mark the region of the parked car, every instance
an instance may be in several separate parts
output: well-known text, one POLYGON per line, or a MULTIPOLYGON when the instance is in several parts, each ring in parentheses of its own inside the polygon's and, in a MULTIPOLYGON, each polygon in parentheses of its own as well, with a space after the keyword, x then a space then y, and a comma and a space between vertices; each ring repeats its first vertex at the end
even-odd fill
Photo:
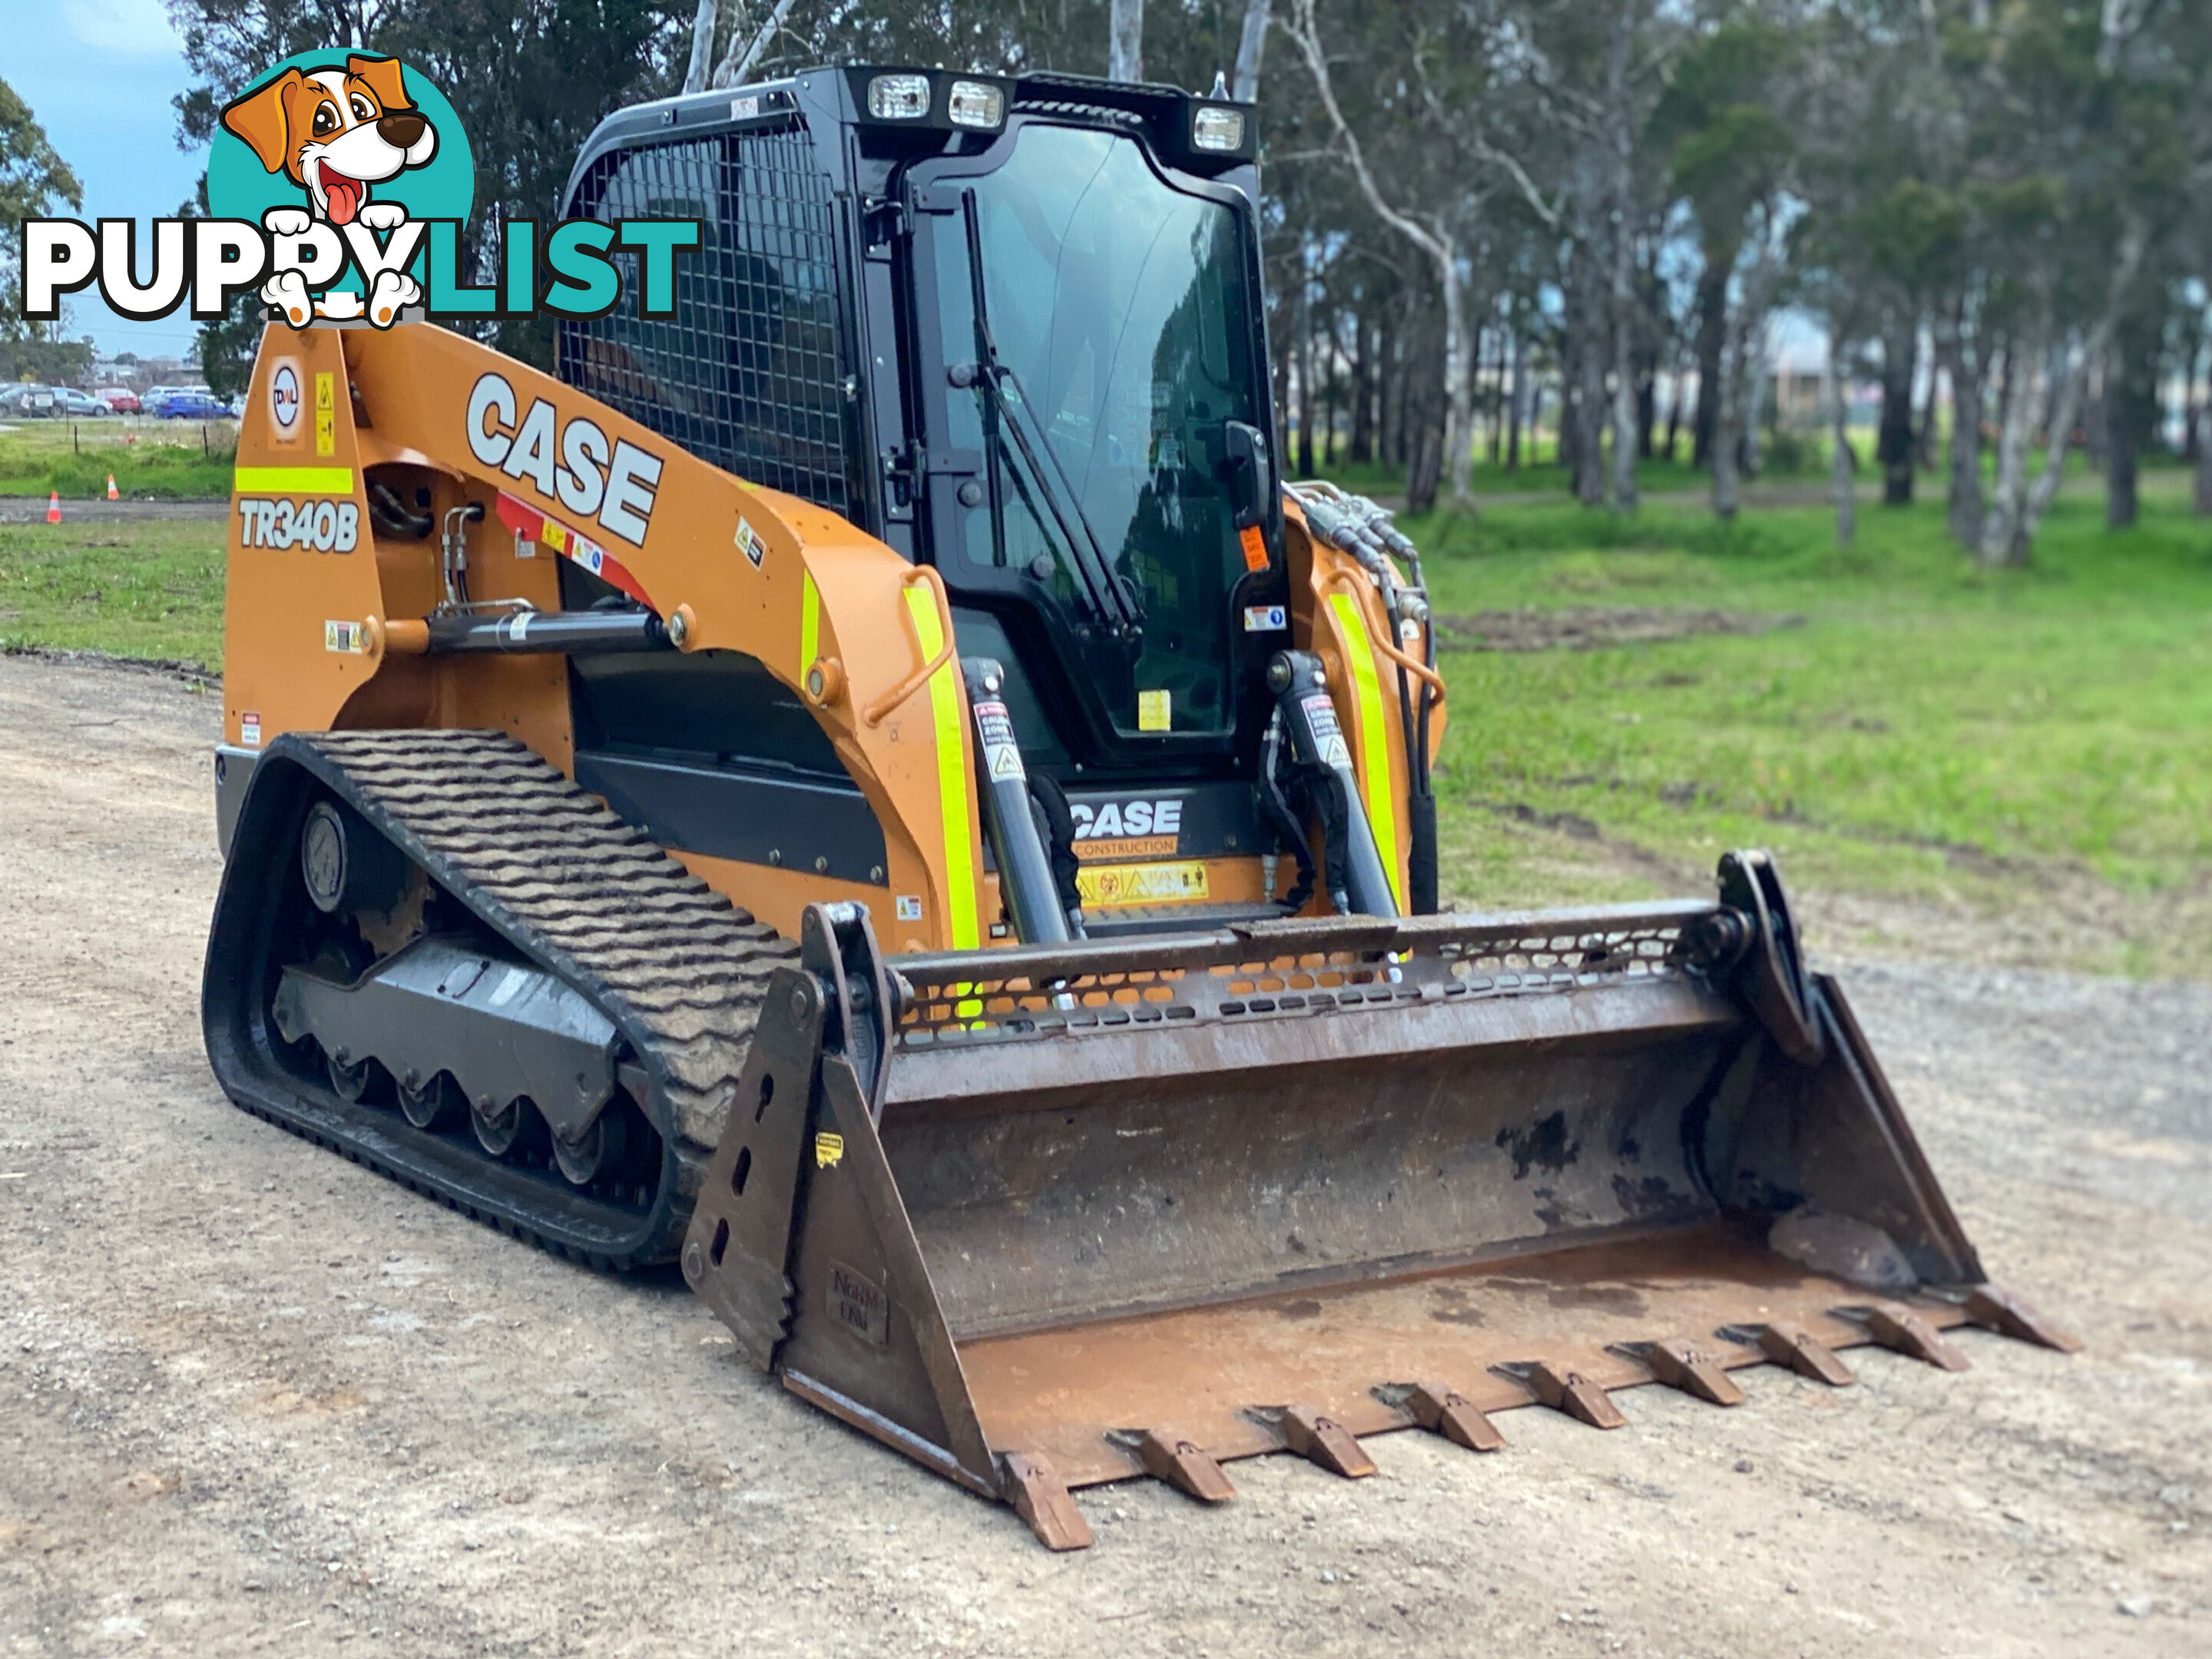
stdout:
POLYGON ((111 412, 107 405, 94 395, 75 388, 56 388, 57 404, 52 412, 57 417, 81 418, 104 417, 111 412))
POLYGON ((94 393, 113 414, 137 414, 141 409, 141 400, 137 395, 126 387, 116 386, 100 389, 94 393))
POLYGON ((228 417, 230 412, 223 403, 204 390, 181 390, 171 392, 152 408, 150 412, 163 419, 213 419, 228 417))
POLYGON ((58 391, 54 387, 35 384, 25 384, 9 387, 0 396, 0 410, 16 417, 33 418, 51 416, 57 412, 58 391))

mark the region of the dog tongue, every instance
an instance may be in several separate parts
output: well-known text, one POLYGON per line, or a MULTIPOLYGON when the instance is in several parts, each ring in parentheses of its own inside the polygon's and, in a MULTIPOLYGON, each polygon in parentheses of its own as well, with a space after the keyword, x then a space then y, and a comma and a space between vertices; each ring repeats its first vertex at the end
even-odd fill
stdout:
POLYGON ((342 227, 354 220, 365 192, 365 187, 361 182, 337 173, 325 167, 322 175, 322 181, 327 198, 329 217, 333 224, 342 227))

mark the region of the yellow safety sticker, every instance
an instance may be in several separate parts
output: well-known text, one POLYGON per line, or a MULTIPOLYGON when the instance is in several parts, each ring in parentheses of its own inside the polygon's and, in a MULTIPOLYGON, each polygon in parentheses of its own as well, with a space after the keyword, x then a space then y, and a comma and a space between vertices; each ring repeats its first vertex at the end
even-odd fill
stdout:
POLYGON ((1389 758, 1390 749, 1373 647, 1360 608, 1352 594, 1338 591, 1330 596, 1332 606, 1346 640, 1358 712, 1361 782, 1371 829, 1394 896, 1402 915, 1405 904, 1389 758))
POLYGON ((331 371, 318 371, 315 375, 316 433, 315 445, 317 455, 330 456, 335 453, 335 374, 331 371))
POLYGON ((354 471, 349 467, 238 466, 234 471, 234 491, 238 494, 352 495, 354 488, 354 471))
POLYGON ((1184 861, 1168 863, 1084 866, 1077 874, 1078 890, 1085 906, 1104 908, 1201 902, 1209 897, 1206 867, 1201 861, 1184 861))
MULTIPOLYGON (((960 692, 954 678, 957 665, 949 659, 930 678, 928 687, 937 757, 946 872, 947 923, 952 950, 975 949, 980 945, 969 794, 969 767, 964 749, 960 692)), ((916 636, 925 658, 933 658, 945 643, 933 592, 927 586, 917 585, 904 590, 916 636)))
POLYGON ((820 599, 817 587, 810 570, 802 573, 801 618, 799 664, 802 674, 815 663, 819 654, 819 629, 820 599))
POLYGON ((1165 689, 1139 690, 1138 696, 1139 729, 1143 732, 1169 732, 1171 728, 1171 692, 1165 689))
POLYGON ((834 1168, 840 1163, 844 1152, 844 1141, 842 1134, 825 1131, 816 1133, 814 1146, 816 1162, 818 1168, 834 1168))
POLYGON ((351 621, 325 621, 325 647, 327 652, 346 654, 362 654, 368 650, 368 630, 363 623, 351 621))

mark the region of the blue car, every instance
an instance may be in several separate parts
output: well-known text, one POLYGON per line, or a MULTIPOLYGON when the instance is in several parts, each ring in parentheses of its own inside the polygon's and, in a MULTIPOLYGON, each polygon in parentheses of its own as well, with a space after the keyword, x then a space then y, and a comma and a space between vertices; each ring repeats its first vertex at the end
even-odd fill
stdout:
POLYGON ((204 390, 170 392, 153 406, 151 412, 160 418, 193 419, 227 418, 231 412, 225 404, 204 390))

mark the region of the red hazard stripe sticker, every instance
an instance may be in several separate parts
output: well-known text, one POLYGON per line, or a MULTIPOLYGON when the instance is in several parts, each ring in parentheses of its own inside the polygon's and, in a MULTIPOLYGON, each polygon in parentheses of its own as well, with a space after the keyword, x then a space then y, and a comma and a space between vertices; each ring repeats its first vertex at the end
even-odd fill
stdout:
POLYGON ((496 503, 497 516, 519 538, 537 542, 599 576, 641 604, 653 607, 653 602, 640 582, 616 556, 608 553, 590 538, 552 518, 522 500, 501 491, 496 503))

